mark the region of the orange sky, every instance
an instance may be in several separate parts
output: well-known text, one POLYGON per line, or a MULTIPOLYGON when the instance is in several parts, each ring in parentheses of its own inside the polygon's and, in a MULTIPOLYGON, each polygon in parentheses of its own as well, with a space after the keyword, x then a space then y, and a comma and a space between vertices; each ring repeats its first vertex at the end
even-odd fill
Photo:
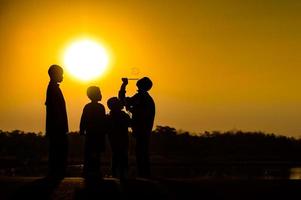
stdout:
MULTIPOLYGON (((47 68, 53 63, 62 64, 63 49, 73 40, 80 37, 90 37, 101 41, 110 53, 112 59, 105 75, 96 81, 85 83, 78 81, 65 72, 65 79, 61 86, 65 96, 71 130, 78 130, 80 116, 84 105, 89 101, 84 94, 89 85, 100 85, 103 95, 102 103, 106 105, 106 100, 118 92, 121 77, 132 76, 132 68, 139 69, 139 76, 149 76, 155 82, 151 93, 157 104, 156 125, 167 125, 197 133, 206 130, 229 130, 234 129, 271 132, 292 136, 301 136, 301 95, 300 91, 301 59, 301 2, 297 0, 278 1, 274 0, 258 1, 219 0, 207 1, 102 1, 57 1, 11 0, 0 2, 0 82, 1 102, 0 129, 5 130, 21 129, 27 131, 44 131, 45 123, 45 92, 48 82, 47 68)), ((128 94, 135 94, 135 84, 130 82, 128 94)))

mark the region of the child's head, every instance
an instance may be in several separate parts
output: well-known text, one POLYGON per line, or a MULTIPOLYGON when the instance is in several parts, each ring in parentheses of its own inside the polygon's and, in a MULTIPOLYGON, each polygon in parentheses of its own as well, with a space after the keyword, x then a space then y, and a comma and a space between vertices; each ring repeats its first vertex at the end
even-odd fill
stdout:
POLYGON ((138 90, 143 91, 149 91, 152 87, 152 82, 148 77, 144 77, 140 79, 139 79, 136 84, 136 85, 138 88, 138 90))
POLYGON ((51 65, 48 70, 49 78, 50 76, 51 81, 58 82, 62 82, 63 80, 63 69, 58 65, 54 65, 56 64, 52 65, 51 65))
POLYGON ((91 101, 100 101, 102 98, 101 92, 99 88, 100 87, 94 86, 90 86, 87 90, 87 95, 91 101))
POLYGON ((123 107, 121 102, 117 97, 114 97, 110 98, 107 102, 108 108, 112 111, 117 111, 122 110, 123 107))

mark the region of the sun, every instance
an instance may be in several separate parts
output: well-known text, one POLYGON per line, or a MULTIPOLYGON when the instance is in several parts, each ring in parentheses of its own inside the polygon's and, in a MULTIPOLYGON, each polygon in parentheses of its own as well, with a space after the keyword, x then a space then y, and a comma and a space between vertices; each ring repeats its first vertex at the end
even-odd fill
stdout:
POLYGON ((82 39, 72 43, 68 46, 64 52, 63 61, 64 59, 64 65, 69 73, 76 78, 80 80, 85 81, 93 80, 100 77, 104 73, 107 68, 109 62, 109 58, 108 54, 103 46, 99 43, 93 40, 89 39, 82 39))

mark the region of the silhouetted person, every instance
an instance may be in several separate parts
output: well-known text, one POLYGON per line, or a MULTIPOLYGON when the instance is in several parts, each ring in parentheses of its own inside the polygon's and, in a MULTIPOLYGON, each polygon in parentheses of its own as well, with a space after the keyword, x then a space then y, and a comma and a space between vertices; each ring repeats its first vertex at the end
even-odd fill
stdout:
POLYGON ((110 112, 107 118, 109 139, 112 151, 112 177, 118 177, 122 180, 126 179, 128 175, 128 148, 129 144, 128 129, 130 125, 130 119, 129 115, 122 111, 123 107, 124 107, 121 102, 117 97, 111 97, 107 102, 108 108, 109 106, 110 112))
POLYGON ((155 113, 155 104, 152 98, 148 92, 152 87, 152 81, 147 77, 138 80, 136 84, 138 91, 134 96, 130 97, 125 97, 126 91, 126 87, 128 83, 128 79, 123 77, 122 82, 123 80, 119 93, 119 97, 122 101, 126 107, 132 114, 132 124, 131 124, 134 137, 136 138, 136 158, 138 173, 139 176, 144 177, 149 177, 151 173, 150 171, 149 148, 149 142, 152 129, 154 121, 155 113))
POLYGON ((49 76, 50 80, 47 90, 46 103, 45 101, 46 109, 46 135, 49 140, 49 158, 48 156, 49 170, 48 175, 52 177, 59 178, 64 178, 66 171, 67 160, 68 142, 67 136, 68 128, 68 123, 65 102, 63 95, 59 87, 59 83, 63 82, 63 70, 60 66, 56 65, 51 65, 48 71, 49 76))
POLYGON ((101 153, 105 151, 105 142, 106 122, 105 107, 101 104, 97 102, 103 99, 99 88, 95 86, 92 86, 87 89, 87 95, 91 101, 91 102, 85 105, 81 118, 80 125, 80 134, 85 136, 84 164, 83 174, 85 178, 91 180, 97 179, 102 177, 100 170, 100 163, 101 153))

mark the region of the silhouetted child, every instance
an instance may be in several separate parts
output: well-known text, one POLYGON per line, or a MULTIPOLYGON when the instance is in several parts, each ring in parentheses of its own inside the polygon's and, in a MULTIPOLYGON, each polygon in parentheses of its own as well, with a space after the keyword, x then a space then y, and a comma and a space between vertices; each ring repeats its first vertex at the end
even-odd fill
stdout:
POLYGON ((47 89, 47 93, 45 105, 46 105, 46 135, 48 139, 49 143, 49 150, 48 165, 49 169, 48 176, 57 179, 61 179, 65 176, 67 163, 68 145, 68 135, 67 137, 68 129, 68 122, 65 102, 64 97, 59 85, 63 80, 63 70, 60 66, 56 65, 50 65, 48 72, 50 79, 47 89))
POLYGON ((138 171, 138 175, 142 177, 150 177, 151 173, 150 168, 150 162, 149 149, 150 139, 154 121, 155 113, 155 104, 153 99, 150 95, 148 91, 152 88, 153 82, 147 77, 143 77, 137 81, 136 85, 138 89, 138 91, 134 96, 130 97, 126 97, 126 87, 128 83, 128 78, 122 78, 122 84, 119 93, 119 98, 126 107, 126 109, 132 113, 132 121, 131 126, 134 136, 136 140, 136 147, 135 145, 137 167, 138 171))
POLYGON ((111 147, 112 151, 112 177, 118 177, 122 180, 127 178, 128 172, 128 145, 129 141, 128 134, 128 129, 130 125, 130 119, 129 115, 122 111, 123 107, 121 101, 116 97, 112 97, 106 102, 110 110, 107 119, 109 131, 108 134, 111 147))
POLYGON ((95 86, 92 86, 87 89, 87 95, 91 101, 91 102, 86 105, 83 110, 80 123, 80 134, 85 136, 84 165, 83 174, 86 179, 97 178, 101 178, 102 176, 100 170, 100 159, 101 153, 105 151, 105 142, 106 122, 105 107, 101 104, 97 102, 103 99, 99 88, 95 86))

